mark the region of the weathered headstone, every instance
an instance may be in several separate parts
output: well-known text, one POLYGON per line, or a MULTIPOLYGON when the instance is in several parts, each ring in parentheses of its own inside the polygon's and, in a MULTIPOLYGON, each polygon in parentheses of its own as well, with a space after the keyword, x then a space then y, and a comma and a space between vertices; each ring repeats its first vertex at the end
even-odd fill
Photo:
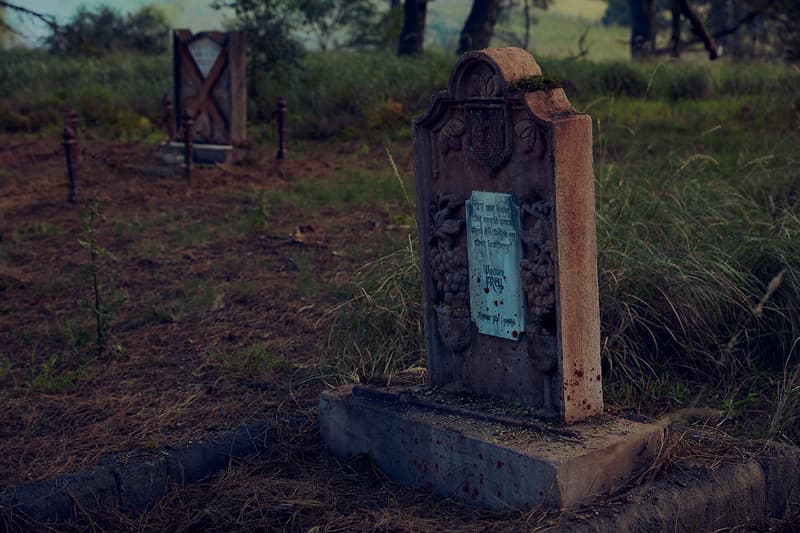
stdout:
POLYGON ((539 415, 574 421, 603 411, 595 237, 591 118, 573 110, 561 89, 524 90, 544 85, 539 67, 527 52, 513 47, 464 55, 455 67, 447 92, 436 95, 428 113, 416 120, 414 142, 425 309, 428 372, 432 385, 497 397, 535 406, 539 415))
POLYGON ((603 414, 592 154, 592 119, 574 110, 562 90, 546 81, 534 59, 522 49, 508 48, 466 53, 455 65, 446 91, 436 94, 428 111, 414 122, 414 145, 418 219, 421 253, 429 388, 378 389, 360 386, 323 393, 320 404, 320 426, 327 449, 339 457, 369 452, 377 464, 396 480, 488 507, 575 506, 611 488, 650 458, 661 436, 660 428, 603 414))
POLYGON ((174 31, 173 46, 174 59, 173 64, 176 138, 182 139, 184 135, 180 118, 187 111, 193 119, 194 128, 195 158, 224 161, 231 149, 246 144, 246 112, 247 104, 246 89, 245 34, 241 32, 222 32, 210 31, 193 34, 190 30, 180 29, 174 31))

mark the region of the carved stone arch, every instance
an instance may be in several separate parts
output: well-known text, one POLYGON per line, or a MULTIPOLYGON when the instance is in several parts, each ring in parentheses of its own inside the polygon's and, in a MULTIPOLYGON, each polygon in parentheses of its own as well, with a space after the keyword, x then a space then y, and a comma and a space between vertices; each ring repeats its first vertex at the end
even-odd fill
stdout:
POLYGON ((455 65, 448 84, 447 98, 463 102, 464 117, 444 130, 448 133, 447 144, 441 144, 446 153, 461 146, 459 138, 454 138, 450 133, 465 134, 470 155, 488 168, 490 176, 494 177, 510 158, 515 143, 522 142, 526 152, 532 152, 538 136, 537 130, 523 125, 518 128, 513 122, 512 109, 519 100, 519 93, 513 90, 515 83, 522 79, 541 74, 541 70, 531 55, 519 48, 502 48, 490 50, 473 51, 463 55, 455 65))
POLYGON ((455 65, 448 83, 448 93, 453 97, 459 100, 474 98, 502 98, 510 93, 509 89, 516 82, 527 77, 541 75, 541 69, 532 56, 522 49, 510 47, 487 50, 474 51, 464 54, 455 65))

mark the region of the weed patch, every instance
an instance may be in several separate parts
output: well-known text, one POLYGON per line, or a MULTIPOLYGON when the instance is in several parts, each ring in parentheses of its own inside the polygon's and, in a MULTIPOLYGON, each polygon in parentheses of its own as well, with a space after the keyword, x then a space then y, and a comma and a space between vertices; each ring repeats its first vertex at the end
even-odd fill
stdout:
POLYGON ((212 360, 222 368, 225 372, 238 377, 258 377, 274 370, 291 368, 291 364, 284 358, 274 353, 269 346, 261 342, 254 342, 244 347, 216 352, 211 356, 212 360))
POLYGON ((222 309, 225 305, 225 292, 223 287, 213 279, 201 278, 192 280, 188 280, 179 288, 167 293, 166 299, 161 299, 159 294, 151 294, 151 298, 157 301, 151 305, 152 316, 158 321, 164 323, 180 323, 191 317, 196 317, 222 309))
POLYGON ((92 315, 95 325, 95 349, 97 357, 102 355, 106 348, 112 318, 126 299, 126 295, 122 292, 115 289, 112 282, 114 275, 111 271, 111 265, 115 258, 108 250, 100 245, 97 238, 97 224, 104 218, 100 211, 100 206, 96 198, 92 198, 87 205, 85 216, 84 237, 78 241, 87 251, 89 255, 89 262, 85 268, 85 277, 89 290, 89 296, 80 302, 92 315))
POLYGON ((424 350, 423 341, 421 282, 419 260, 416 244, 410 240, 407 247, 367 264, 356 273, 353 284, 351 298, 329 312, 333 320, 328 339, 330 360, 321 363, 325 373, 333 383, 352 382, 390 382, 398 372, 422 367, 424 350))
POLYGON ((73 369, 67 368, 64 359, 59 356, 52 356, 44 361, 31 367, 31 373, 27 383, 28 387, 34 391, 46 393, 53 393, 62 392, 70 390, 81 375, 81 369, 73 369))

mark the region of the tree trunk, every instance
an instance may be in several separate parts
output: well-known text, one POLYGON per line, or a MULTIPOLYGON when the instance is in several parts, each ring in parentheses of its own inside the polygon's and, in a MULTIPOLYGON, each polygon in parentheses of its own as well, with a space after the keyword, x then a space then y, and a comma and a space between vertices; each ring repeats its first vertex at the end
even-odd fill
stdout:
POLYGON ((402 28, 398 46, 398 55, 421 55, 423 51, 424 39, 425 22, 427 7, 427 0, 405 0, 404 5, 404 15, 402 28))
POLYGON ((523 48, 526 50, 529 48, 531 19, 530 12, 530 4, 529 0, 525 0, 523 10, 525 30, 523 44, 524 44, 523 48))
POLYGON ((681 12, 689 21, 691 26, 691 30, 703 43, 709 54, 709 60, 716 60, 719 56, 719 49, 714 39, 709 32, 700 18, 691 6, 687 0, 675 0, 675 4, 677 5, 681 12))
POLYGON ((655 10, 655 0, 629 0, 631 19, 631 38, 630 45, 632 58, 637 59, 642 59, 653 55, 655 51, 656 23, 655 10))
POLYGON ((670 51, 672 57, 676 59, 680 57, 681 45, 681 30, 680 9, 677 0, 673 0, 671 8, 671 28, 670 51))
POLYGON ((472 6, 471 10, 460 36, 457 54, 461 54, 469 50, 483 49, 488 47, 494 32, 494 28, 501 6, 501 0, 474 0, 472 6))
MULTIPOLYGON (((728 0, 711 0, 709 11, 708 22, 709 28, 712 34, 716 34, 727 28, 729 24, 729 19, 728 0)), ((728 41, 724 35, 716 40, 719 43, 720 47, 726 46, 728 41)))

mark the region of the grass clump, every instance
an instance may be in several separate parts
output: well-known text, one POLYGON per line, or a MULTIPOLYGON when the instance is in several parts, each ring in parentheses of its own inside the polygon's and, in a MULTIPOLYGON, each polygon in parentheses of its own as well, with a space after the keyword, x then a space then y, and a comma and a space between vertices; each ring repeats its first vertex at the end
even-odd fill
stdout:
POLYGON ((276 354, 265 344, 261 342, 254 342, 245 346, 230 350, 220 350, 212 355, 213 361, 221 367, 225 372, 237 377, 256 377, 276 369, 287 367, 285 359, 276 354))
POLYGON ((799 130, 774 120, 785 112, 786 100, 761 100, 757 121, 746 113, 747 101, 737 97, 709 102, 686 102, 671 108, 662 102, 619 101, 596 114, 596 169, 598 258, 606 393, 620 403, 653 412, 680 406, 705 405, 721 408, 742 432, 758 435, 783 435, 796 442, 800 439, 800 425, 789 409, 800 399, 800 359, 795 346, 800 333, 800 245, 800 213, 796 188, 795 155, 792 146, 799 130))
MULTIPOLYGON (((406 138, 411 117, 423 111, 432 92, 446 88, 453 61, 452 53, 434 48, 419 58, 398 57, 392 51, 349 51, 309 52, 300 61, 299 67, 267 76, 259 76, 255 93, 249 95, 251 125, 272 119, 278 96, 286 97, 290 113, 289 138, 363 137, 365 132, 406 138)), ((36 131, 60 128, 66 104, 75 106, 84 124, 107 137, 131 140, 148 138, 161 127, 163 113, 160 100, 171 91, 171 58, 167 54, 157 57, 118 52, 92 59, 55 57, 38 50, 0 52, 0 129, 11 131, 36 131)), ((623 60, 584 61, 537 54, 537 59, 548 77, 530 81, 527 90, 552 87, 558 79, 570 98, 587 101, 608 95, 669 101, 702 100, 729 96, 794 95, 800 92, 800 72, 777 65, 739 65, 665 61, 650 63, 634 63, 623 60)))
POLYGON ((372 128, 378 122, 394 127, 407 122, 409 111, 421 108, 430 93, 446 86, 453 59, 450 55, 431 53, 419 58, 400 58, 391 52, 313 52, 306 55, 299 70, 291 72, 285 79, 267 80, 259 90, 259 104, 266 113, 271 113, 278 96, 285 95, 291 115, 291 126, 295 136, 326 137, 337 134, 347 128, 372 128))
MULTIPOLYGON (((782 120, 792 108, 794 97, 784 92, 754 97, 740 95, 707 99, 675 99, 659 88, 657 99, 609 98, 594 104, 598 259, 605 394, 610 403, 654 414, 680 407, 705 406, 720 409, 737 434, 769 436, 800 443, 800 355, 797 348, 800 331, 800 191, 797 187, 796 144, 800 136, 800 122, 782 120)), ((421 360, 421 312, 418 308, 419 267, 402 269, 395 260, 404 255, 370 264, 356 286, 356 296, 342 307, 332 330, 330 346, 338 356, 339 373, 352 381, 381 378, 421 360)))
POLYGON ((214 280, 206 277, 199 277, 195 279, 186 280, 178 287, 163 294, 151 294, 149 298, 156 300, 150 308, 151 318, 161 323, 180 323, 184 321, 218 311, 225 306, 225 292, 224 287, 214 280))
POLYGON ((125 136, 129 139, 147 137, 152 131, 152 124, 160 124, 162 114, 161 97, 171 92, 171 59, 168 55, 152 56, 127 52, 110 54, 96 58, 55 56, 41 50, 0 50, 0 130, 36 132, 63 123, 63 113, 66 106, 71 104, 79 113, 83 124, 97 129, 105 136, 115 138, 125 136))
POLYGON ((271 192, 258 200, 259 211, 270 212, 281 206, 301 207, 311 210, 335 210, 347 209, 358 205, 383 204, 397 208, 402 204, 404 191, 411 185, 400 179, 389 169, 385 170, 371 171, 356 167, 349 167, 324 180, 310 180, 293 182, 289 187, 271 192))
POLYGON ((324 370, 330 381, 363 383, 376 382, 390 383, 397 373, 421 367, 424 355, 421 283, 418 251, 414 241, 409 240, 407 247, 368 263, 356 272, 353 283, 352 297, 329 313, 332 319, 327 345, 333 355, 332 363, 323 363, 324 370))

